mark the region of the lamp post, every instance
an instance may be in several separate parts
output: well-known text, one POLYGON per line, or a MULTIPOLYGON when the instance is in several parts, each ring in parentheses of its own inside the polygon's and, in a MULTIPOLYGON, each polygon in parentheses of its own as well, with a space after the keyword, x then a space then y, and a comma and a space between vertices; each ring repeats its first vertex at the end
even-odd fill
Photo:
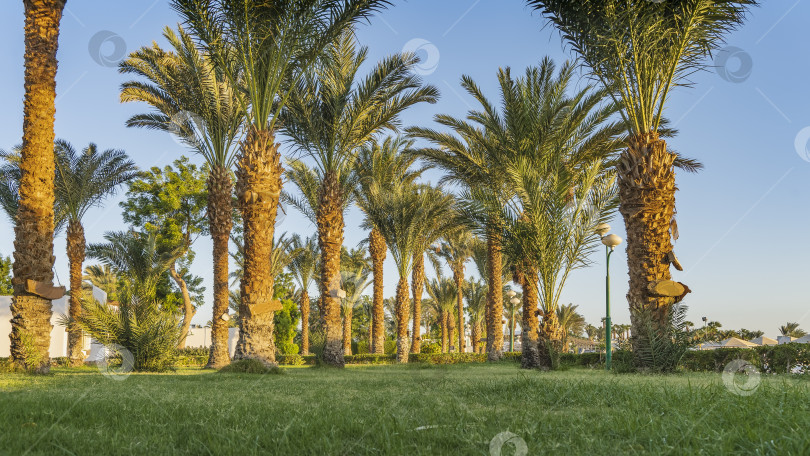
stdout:
POLYGON ((514 333, 515 329, 515 314, 516 306, 520 303, 520 299, 516 297, 516 292, 513 290, 509 290, 506 294, 509 299, 511 305, 510 310, 511 310, 510 325, 510 352, 514 352, 514 341, 515 337, 514 333))
POLYGON ((613 234, 607 234, 610 230, 610 226, 604 223, 597 226, 595 230, 600 237, 602 242, 606 247, 606 310, 605 325, 606 361, 606 370, 610 370, 612 357, 611 337, 612 327, 610 313, 610 286, 609 265, 610 257, 615 247, 619 245, 623 240, 617 235, 613 234))

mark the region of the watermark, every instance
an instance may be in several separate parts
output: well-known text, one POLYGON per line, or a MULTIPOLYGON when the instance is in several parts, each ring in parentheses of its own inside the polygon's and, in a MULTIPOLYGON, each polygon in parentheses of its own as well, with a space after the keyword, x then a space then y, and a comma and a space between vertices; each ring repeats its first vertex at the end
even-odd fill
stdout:
POLYGON ((98 64, 105 67, 116 67, 126 57, 127 51, 127 46, 125 41, 121 36, 114 32, 107 30, 102 30, 93 35, 88 43, 88 51, 92 59, 98 64))
POLYGON ((803 161, 810 162, 810 126, 808 126, 799 131, 795 138, 794 143, 794 147, 796 152, 803 161))
POLYGON ((98 370, 105 376, 114 380, 121 381, 129 377, 134 368, 134 357, 130 351, 121 345, 115 344, 104 345, 102 358, 96 364, 98 370), (118 363, 120 357, 120 366, 118 363))
POLYGON ((205 131, 205 124, 202 118, 198 114, 185 110, 177 112, 170 117, 167 127, 167 129, 177 143, 183 146, 188 146, 197 149, 202 148, 205 131))
POLYGON ((663 0, 647 0, 648 2, 655 3, 662 3, 665 1, 663 0))
POLYGON ((419 57, 419 62, 415 64, 412 70, 416 74, 424 76, 429 75, 435 72, 438 66, 440 58, 440 54, 438 49, 434 44, 427 40, 420 38, 414 38, 406 43, 402 49, 402 53, 410 53, 419 57))
POLYGON ((528 453, 528 447, 524 439, 514 433, 507 431, 505 431, 498 434, 490 441, 489 450, 491 456, 501 456, 505 446, 510 446, 514 449, 511 454, 515 456, 526 456, 528 453))
POLYGON ((761 384, 760 373, 751 363, 741 359, 737 359, 728 363, 725 367, 722 376, 723 382, 727 390, 736 395, 743 396, 749 396, 755 393, 761 384))
POLYGON ((714 60, 714 64, 715 70, 720 77, 728 82, 737 83, 741 83, 747 80, 752 73, 753 63, 752 57, 749 53, 738 47, 733 46, 729 46, 720 50, 717 54, 714 60))

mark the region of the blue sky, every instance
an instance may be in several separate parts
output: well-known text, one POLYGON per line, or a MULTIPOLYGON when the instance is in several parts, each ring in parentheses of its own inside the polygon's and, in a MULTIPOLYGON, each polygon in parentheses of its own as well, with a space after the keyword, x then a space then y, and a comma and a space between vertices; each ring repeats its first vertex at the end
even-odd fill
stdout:
MULTIPOLYGON (((690 307, 689 318, 698 324, 703 315, 730 328, 760 329, 772 337, 786 321, 798 321, 806 329, 810 328, 810 298, 804 286, 810 267, 804 259, 810 255, 810 88, 810 29, 806 28, 810 1, 771 1, 754 10, 745 26, 728 37, 729 50, 714 61, 724 66, 692 76, 694 87, 679 89, 672 95, 667 114, 681 133, 668 144, 682 154, 702 160, 706 168, 697 175, 678 174, 677 206, 680 235, 675 250, 686 271, 672 274, 694 290, 685 301, 690 307)), ((358 29, 359 41, 369 47, 369 64, 409 46, 430 62, 424 78, 443 92, 438 104, 415 107, 403 116, 404 125, 431 125, 434 113, 462 115, 475 104, 458 87, 461 74, 472 75, 492 100, 497 98, 496 71, 506 65, 519 72, 548 55, 559 63, 572 57, 554 30, 517 0, 402 0, 358 29)), ((80 148, 93 141, 101 147, 125 149, 141 168, 164 166, 183 154, 200 161, 165 133, 125 128, 127 117, 145 110, 144 105, 118 103, 118 90, 124 79, 113 65, 126 53, 160 39, 163 26, 174 26, 178 19, 165 0, 129 2, 94 1, 69 2, 62 22, 57 79, 56 134, 80 148), (99 50, 92 47, 104 36, 108 37, 99 50)), ((0 148, 7 149, 20 142, 22 126, 23 70, 23 2, 12 2, 0 19, 0 61, 6 63, 0 71, 0 148)), ((597 325, 604 312, 604 259, 600 249, 592 267, 575 272, 568 281, 562 301, 575 303, 590 322, 597 325)), ((99 242, 105 230, 124 229, 117 196, 86 215, 85 226, 88 242, 99 242)), ((613 320, 618 323, 630 322, 626 302, 627 281, 625 252, 620 246, 612 260, 613 320)), ((196 324, 210 320, 211 241, 202 237, 193 245, 198 254, 192 271, 203 277, 208 287, 206 305, 197 312, 196 324)), ((309 235, 315 227, 290 208, 279 229, 309 235)), ((354 209, 347 215, 346 246, 353 246, 368 234, 359 228, 360 215, 354 209)), ((10 255, 13 249, 13 229, 4 216, 0 222, 0 254, 10 255)), ((63 285, 67 279, 67 262, 63 235, 56 240, 56 272, 63 285)), ((385 271, 386 295, 394 294, 396 273, 389 256, 385 271)), ((622 219, 617 215, 612 224, 616 233, 624 237, 622 219)), ((426 177, 434 183, 440 176, 434 172, 426 177)))

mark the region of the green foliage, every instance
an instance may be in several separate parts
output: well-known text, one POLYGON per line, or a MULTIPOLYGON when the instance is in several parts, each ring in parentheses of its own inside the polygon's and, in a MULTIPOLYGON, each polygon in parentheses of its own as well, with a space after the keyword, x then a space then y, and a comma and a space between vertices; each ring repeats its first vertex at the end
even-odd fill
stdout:
POLYGON ((60 323, 68 327, 76 326, 89 334, 100 343, 106 346, 118 345, 131 352, 134 362, 133 368, 137 371, 163 371, 174 365, 177 345, 181 334, 181 329, 174 315, 161 309, 160 304, 149 297, 140 296, 123 293, 117 308, 91 299, 82 300, 82 313, 78 318, 74 319, 63 316, 60 323))
POLYGON ((285 373, 284 370, 276 366, 269 366, 257 359, 240 359, 232 362, 218 371, 220 373, 239 374, 237 373, 258 374, 274 374, 279 375, 285 373))
POLYGON ((296 328, 300 319, 300 313, 295 302, 289 299, 281 299, 283 308, 275 313, 274 319, 275 325, 274 333, 276 349, 278 353, 289 355, 298 353, 300 347, 293 342, 296 334, 296 328))
POLYGON ((437 343, 434 342, 432 343, 425 344, 421 346, 420 352, 424 354, 436 354, 441 353, 441 345, 437 343))
POLYGON ((579 56, 594 78, 610 91, 617 103, 621 103, 627 127, 633 135, 658 131, 670 92, 673 87, 690 85, 689 76, 709 65, 705 59, 724 42, 724 36, 743 23, 747 10, 758 4, 756 0, 695 1, 691 0, 645 1, 610 1, 588 0, 573 2, 569 0, 527 0, 528 5, 539 11, 559 29, 563 38, 579 56))
POLYGON ((0 254, 0 295, 11 295, 13 292, 11 281, 12 275, 12 262, 11 257, 4 257, 0 254))
POLYGON ((389 339, 384 341, 384 353, 387 354, 392 354, 396 353, 396 341, 394 340, 389 339))
POLYGON ((316 355, 306 355, 292 354, 288 355, 280 354, 276 354, 276 362, 281 365, 292 365, 296 366, 305 365, 316 365, 316 355))
POLYGON ((667 315, 666 324, 660 325, 653 321, 654 315, 648 308, 637 312, 636 316, 638 323, 639 333, 634 336, 638 339, 636 345, 641 348, 633 353, 634 363, 639 369, 655 372, 673 372, 679 365, 683 356, 693 344, 692 332, 686 331, 686 319, 687 305, 677 304, 671 307, 667 315))

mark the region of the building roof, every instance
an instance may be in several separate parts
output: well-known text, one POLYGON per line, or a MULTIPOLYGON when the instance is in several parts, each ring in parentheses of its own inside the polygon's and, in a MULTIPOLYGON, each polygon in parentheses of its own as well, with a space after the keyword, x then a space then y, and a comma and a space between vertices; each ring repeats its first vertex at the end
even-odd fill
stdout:
POLYGON ((774 339, 762 336, 751 340, 750 342, 753 343, 760 345, 777 345, 778 341, 774 339))
POLYGON ((721 342, 721 347, 725 347, 748 348, 758 346, 759 344, 754 343, 743 340, 735 337, 730 338, 725 340, 721 342))

